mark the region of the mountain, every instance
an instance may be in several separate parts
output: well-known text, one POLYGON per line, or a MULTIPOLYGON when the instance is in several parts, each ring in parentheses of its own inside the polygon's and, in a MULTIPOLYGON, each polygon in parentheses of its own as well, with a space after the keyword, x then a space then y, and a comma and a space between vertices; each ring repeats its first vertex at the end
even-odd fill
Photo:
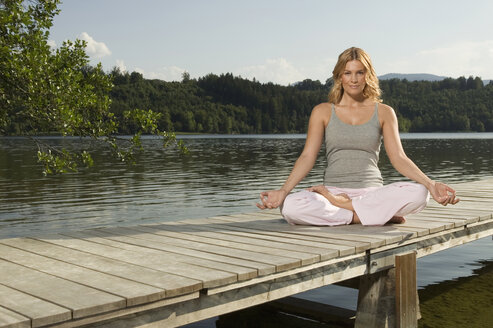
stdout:
POLYGON ((378 77, 382 80, 397 79, 401 79, 401 80, 405 79, 409 81, 440 81, 448 77, 443 76, 439 76, 431 74, 421 73, 410 74, 393 73, 389 73, 378 77))

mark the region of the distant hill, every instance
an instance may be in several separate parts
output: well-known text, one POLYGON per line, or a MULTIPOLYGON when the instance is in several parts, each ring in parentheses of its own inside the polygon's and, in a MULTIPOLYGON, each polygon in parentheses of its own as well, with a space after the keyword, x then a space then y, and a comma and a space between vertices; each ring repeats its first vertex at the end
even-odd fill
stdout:
POLYGON ((401 80, 405 79, 409 81, 440 81, 448 77, 443 76, 439 76, 431 74, 421 73, 410 74, 393 73, 389 73, 378 77, 382 80, 397 79, 401 79, 401 80))
MULTIPOLYGON (((394 73, 390 73, 377 77, 381 80, 398 79, 402 80, 405 79, 410 82, 415 81, 440 81, 448 77, 443 76, 439 76, 431 74, 421 73, 410 74, 394 73)), ((489 84, 492 80, 483 80, 483 84, 485 85, 489 84)))

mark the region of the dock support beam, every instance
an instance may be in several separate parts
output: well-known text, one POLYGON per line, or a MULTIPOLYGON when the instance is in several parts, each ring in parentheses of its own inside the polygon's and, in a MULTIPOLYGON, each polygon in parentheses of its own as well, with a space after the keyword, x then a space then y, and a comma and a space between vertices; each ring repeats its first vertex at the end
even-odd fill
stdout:
POLYGON ((416 252, 410 252, 405 254, 395 256, 395 268, 393 268, 365 275, 360 277, 360 282, 355 328, 370 328, 374 327, 399 328, 412 328, 417 327, 417 322, 419 313, 418 304, 416 280, 416 252))
POLYGON ((395 258, 395 266, 396 264, 395 275, 396 319, 397 328, 417 328, 418 310, 417 286, 416 281, 416 252, 411 252, 403 255, 397 255, 395 258))

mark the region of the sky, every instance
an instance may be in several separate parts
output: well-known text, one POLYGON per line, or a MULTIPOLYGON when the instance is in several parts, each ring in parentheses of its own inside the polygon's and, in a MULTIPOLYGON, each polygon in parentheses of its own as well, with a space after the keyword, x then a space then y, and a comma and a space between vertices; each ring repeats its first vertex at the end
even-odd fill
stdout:
POLYGON ((493 0, 432 0, 394 1, 380 0, 366 1, 296 0, 62 0, 61 13, 55 17, 49 39, 52 46, 60 46, 64 40, 82 39, 87 41, 87 52, 93 65, 100 61, 107 72, 116 66, 129 72, 136 71, 151 79, 161 79, 167 81, 180 80, 185 70, 194 79, 210 74, 232 73, 236 76, 287 85, 307 79, 327 81, 339 54, 350 46, 357 46, 369 53, 378 75, 390 73, 426 73, 456 78, 460 76, 478 76, 485 80, 493 79, 493 0))

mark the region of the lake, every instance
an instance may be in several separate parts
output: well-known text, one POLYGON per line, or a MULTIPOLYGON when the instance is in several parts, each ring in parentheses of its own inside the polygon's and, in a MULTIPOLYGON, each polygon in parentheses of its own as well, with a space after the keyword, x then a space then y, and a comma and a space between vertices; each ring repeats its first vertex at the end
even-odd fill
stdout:
MULTIPOLYGON (((95 162, 93 167, 79 172, 56 176, 44 177, 36 160, 36 145, 25 138, 0 138, 0 238, 5 238, 70 230, 77 230, 104 226, 131 225, 256 211, 255 203, 260 191, 280 187, 288 175, 304 144, 304 135, 237 135, 233 136, 215 135, 186 135, 178 137, 183 139, 190 151, 189 155, 182 155, 172 149, 162 150, 159 140, 148 138, 144 140, 145 151, 138 155, 136 165, 121 163, 112 158, 108 149, 90 140, 47 138, 43 141, 73 149, 89 146, 95 162)), ((450 183, 476 180, 493 177, 493 133, 455 133, 414 134, 402 134, 402 141, 407 154, 431 178, 450 183)), ((421 288, 444 281, 471 276, 474 270, 492 260, 491 238, 484 239, 418 260, 418 283, 421 288)), ((355 309, 355 292, 341 287, 330 286, 305 293, 301 297, 355 309)), ((323 151, 321 151, 317 164, 298 189, 321 183, 324 169, 323 151)), ((382 147, 380 165, 385 183, 403 179, 391 166, 382 147)), ((214 327, 213 319, 194 326, 214 327)))

